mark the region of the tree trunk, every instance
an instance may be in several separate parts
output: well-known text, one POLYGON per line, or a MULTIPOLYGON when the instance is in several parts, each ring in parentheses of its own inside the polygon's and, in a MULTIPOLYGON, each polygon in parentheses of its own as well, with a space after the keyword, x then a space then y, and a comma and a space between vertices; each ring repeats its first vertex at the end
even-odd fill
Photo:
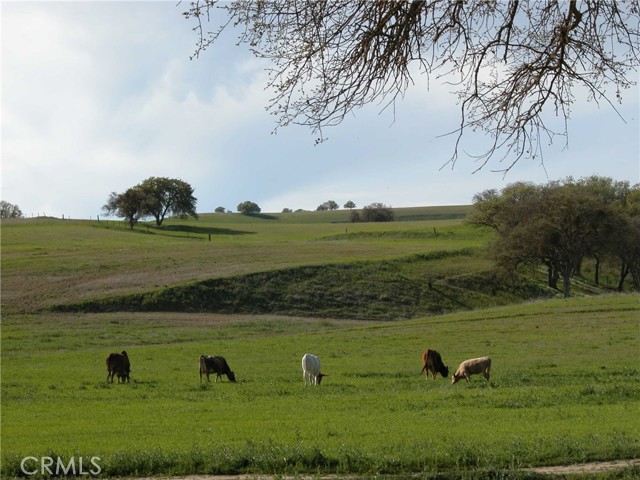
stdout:
POLYGON ((563 298, 570 298, 570 286, 573 269, 573 265, 569 263, 569 264, 561 266, 561 275, 563 283, 563 298))
POLYGON ((600 258, 597 256, 595 256, 596 263, 595 266, 595 274, 594 281, 597 286, 599 286, 600 274, 600 258))
POLYGON ((620 292, 622 292, 625 279, 630 270, 628 265, 624 263, 622 263, 619 281, 617 289, 620 292))
POLYGON ((634 268, 630 268, 631 276, 632 274, 633 284, 635 290, 640 290, 640 271, 637 270, 639 269, 634 268))
POLYGON ((548 286, 554 289, 558 289, 558 286, 557 286, 559 278, 558 271, 552 265, 548 265, 548 286))

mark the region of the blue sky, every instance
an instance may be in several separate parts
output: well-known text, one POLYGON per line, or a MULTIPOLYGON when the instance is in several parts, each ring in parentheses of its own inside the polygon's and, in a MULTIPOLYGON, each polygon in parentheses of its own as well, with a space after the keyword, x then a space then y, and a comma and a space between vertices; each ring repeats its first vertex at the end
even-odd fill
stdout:
MULTIPOLYGON (((578 178, 595 174, 640 183, 639 87, 623 92, 623 105, 617 106, 626 123, 605 103, 588 102, 579 96, 570 116, 568 148, 561 138, 545 151, 544 168, 538 160, 522 160, 506 175, 492 171, 505 167, 496 161, 476 173, 474 159, 461 156, 454 168, 443 166, 452 154, 454 138, 441 136, 455 128, 459 120, 455 96, 443 85, 420 77, 392 112, 373 104, 348 117, 340 126, 324 131, 329 140, 315 147, 312 131, 294 125, 272 133, 276 120, 265 109, 271 94, 266 88, 265 66, 229 37, 196 60, 189 60, 197 42, 190 23, 180 15, 186 6, 168 2, 2 2, 2 199, 20 206, 26 216, 42 214, 59 217, 96 218, 111 191, 121 192, 151 176, 179 178, 194 186, 199 212, 212 212, 218 205, 234 211, 241 201, 253 200, 266 212, 280 212, 284 208, 313 210, 328 199, 342 205, 350 199, 360 207, 378 201, 394 207, 471 203, 474 193, 524 180, 542 183, 570 176, 578 178)), ((467 138, 467 148, 480 152, 482 139, 467 138)))

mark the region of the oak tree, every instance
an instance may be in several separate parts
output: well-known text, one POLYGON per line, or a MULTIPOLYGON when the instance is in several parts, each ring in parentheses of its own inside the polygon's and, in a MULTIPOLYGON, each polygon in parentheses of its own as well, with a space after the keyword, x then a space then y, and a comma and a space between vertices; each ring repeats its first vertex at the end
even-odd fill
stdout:
POLYGON ((161 226, 166 216, 171 215, 183 218, 191 216, 197 219, 198 217, 196 210, 197 199, 193 196, 194 190, 189 184, 181 180, 163 177, 149 177, 138 186, 153 199, 147 206, 147 213, 155 218, 157 226, 161 226))
POLYGON ((149 207, 154 201, 152 197, 140 187, 136 186, 128 189, 123 193, 119 194, 115 192, 111 193, 106 203, 102 209, 106 216, 116 216, 125 219, 128 223, 131 230, 140 219, 148 215, 149 207))

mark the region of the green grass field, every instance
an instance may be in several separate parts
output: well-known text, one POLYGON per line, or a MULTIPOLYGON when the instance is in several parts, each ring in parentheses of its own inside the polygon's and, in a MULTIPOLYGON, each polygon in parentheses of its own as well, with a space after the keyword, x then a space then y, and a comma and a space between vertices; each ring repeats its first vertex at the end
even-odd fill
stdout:
MULTIPOLYGON (((539 478, 521 467, 640 457, 640 298, 637 294, 586 296, 565 300, 556 299, 385 322, 304 316, 163 312, 54 313, 47 306, 102 297, 106 286, 109 294, 131 294, 180 283, 308 265, 396 260, 427 252, 480 248, 489 238, 454 219, 411 220, 382 225, 355 225, 306 220, 299 223, 231 216, 236 225, 208 220, 146 233, 146 226, 132 233, 117 225, 43 221, 2 225, 2 478, 21 475, 20 462, 25 456, 100 457, 101 477, 207 473, 417 475, 421 478, 539 478), (420 354, 425 347, 439 350, 451 371, 464 359, 488 354, 494 359, 490 383, 476 376, 471 382, 452 385, 449 379, 426 380, 420 376, 420 354), (199 383, 197 362, 200 354, 225 355, 239 382, 199 383), (126 349, 132 363, 131 384, 106 384, 106 354, 126 349), (304 387, 299 359, 306 352, 318 354, 327 375, 320 387, 304 387), (195 233, 197 228, 225 230, 208 241, 209 231, 195 233), (357 235, 353 241, 340 236, 357 235)), ((476 253, 468 258, 470 271, 487 268, 476 253)), ((640 472, 632 467, 610 478, 635 478, 640 472)))

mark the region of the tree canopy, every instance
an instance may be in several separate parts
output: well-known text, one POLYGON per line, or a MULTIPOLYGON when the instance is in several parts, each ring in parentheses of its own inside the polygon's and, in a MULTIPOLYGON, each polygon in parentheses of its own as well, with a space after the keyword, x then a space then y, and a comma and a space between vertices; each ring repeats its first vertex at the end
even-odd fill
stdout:
POLYGON ((151 216, 155 218, 157 227, 161 225, 167 214, 181 217, 192 216, 197 219, 196 206, 197 200, 193 195, 194 190, 189 184, 181 180, 162 177, 150 177, 139 184, 128 189, 123 193, 112 192, 102 210, 108 216, 114 215, 125 219, 129 224, 131 229, 142 218, 151 216))
POLYGON ((148 215, 148 208, 155 201, 152 197, 138 186, 127 189, 124 193, 111 192, 106 204, 102 208, 103 212, 108 216, 114 215, 118 217, 123 218, 128 222, 131 230, 140 219, 148 215))
POLYGON ((446 0, 380 1, 358 0, 308 1, 192 0, 183 15, 192 21, 199 38, 194 57, 200 56, 228 28, 239 27, 239 43, 247 45, 256 56, 270 61, 268 84, 274 95, 267 107, 277 116, 277 126, 296 124, 309 126, 322 142, 325 127, 339 125, 352 111, 372 102, 386 107, 394 105, 414 83, 414 77, 425 74, 429 82, 445 79, 459 100, 459 127, 453 132, 455 143, 450 161, 455 164, 462 149, 461 142, 464 134, 475 132, 489 136, 487 148, 476 155, 482 168, 494 155, 508 160, 504 170, 508 170, 522 157, 542 157, 543 146, 559 135, 567 138, 567 124, 578 89, 586 90, 590 101, 603 102, 615 109, 614 103, 622 101, 624 90, 634 85, 640 60, 640 8, 638 0, 612 1, 543 0, 527 2, 517 0, 469 2, 446 0), (563 127, 549 127, 549 116, 560 116, 563 127))
POLYGON ((151 177, 140 183, 140 188, 148 194, 153 200, 147 205, 147 213, 155 218, 157 226, 160 226, 167 214, 174 216, 183 217, 191 216, 197 219, 198 215, 196 209, 197 200, 193 195, 194 190, 189 184, 181 180, 162 177, 151 177))
POLYGON ((19 206, 3 200, 0 203, 0 218, 22 218, 23 214, 19 206))
POLYGON ((331 200, 327 200, 329 201, 324 202, 318 206, 316 210, 319 211, 331 211, 339 209, 339 205, 335 201, 331 200))
POLYGON ((244 215, 248 215, 257 214, 261 212, 261 208, 255 203, 251 201, 245 201, 240 203, 237 207, 237 211, 244 215))
POLYGON ((605 258, 615 259, 621 267, 618 288, 622 289, 624 278, 631 273, 635 289, 640 288, 640 185, 630 186, 629 182, 616 182, 609 178, 592 177, 576 181, 570 178, 560 182, 551 182, 542 186, 524 182, 509 185, 500 192, 490 189, 474 196, 474 208, 468 218, 469 223, 490 227, 498 233, 498 237, 492 246, 493 255, 499 266, 508 271, 513 271, 523 265, 543 265, 547 268, 549 287, 557 287, 558 278, 563 280, 562 290, 565 297, 569 296, 571 279, 580 269, 584 258, 589 257, 596 259, 596 284, 600 261, 605 258))

